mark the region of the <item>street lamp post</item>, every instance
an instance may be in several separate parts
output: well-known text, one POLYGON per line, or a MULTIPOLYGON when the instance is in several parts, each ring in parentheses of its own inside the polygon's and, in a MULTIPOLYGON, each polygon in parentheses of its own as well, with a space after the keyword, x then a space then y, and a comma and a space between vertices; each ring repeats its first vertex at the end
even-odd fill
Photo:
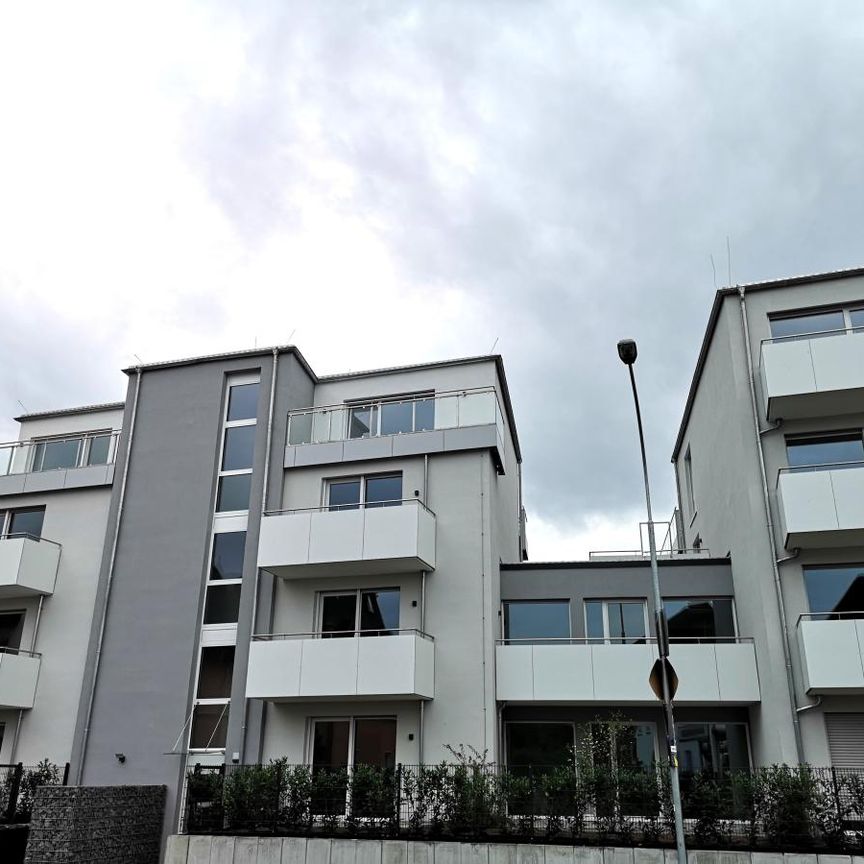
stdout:
POLYGON ((649 545, 654 606, 655 635, 658 647, 660 676, 662 684, 662 699, 664 707, 669 759, 669 770, 678 860, 679 864, 686 864, 687 858, 684 835, 678 765, 677 740, 673 714, 672 691, 675 684, 671 681, 672 667, 668 660, 668 627, 660 590, 659 575, 645 446, 641 414, 633 366, 637 357, 637 347, 634 340, 620 340, 617 346, 619 357, 628 368, 635 407, 641 453, 647 512, 649 545))

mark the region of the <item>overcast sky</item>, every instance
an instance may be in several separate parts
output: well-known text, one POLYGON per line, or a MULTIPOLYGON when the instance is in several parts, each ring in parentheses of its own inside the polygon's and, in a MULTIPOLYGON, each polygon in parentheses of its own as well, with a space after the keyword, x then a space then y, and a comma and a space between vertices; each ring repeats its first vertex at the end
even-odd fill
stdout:
MULTIPOLYGON (((2 308, 0 415, 101 401, 123 397, 126 364, 293 341, 319 374, 501 351, 505 360, 522 444, 531 558, 583 557, 591 549, 638 547, 641 483, 629 385, 614 344, 627 335, 640 342, 639 373, 659 518, 670 515, 674 499, 670 454, 715 286, 727 280, 726 236, 731 237, 733 282, 743 282, 863 264, 864 6, 859 2, 533 2, 529 0, 244 2, 82 3, 5 3, 0 12, 0 297, 2 308)), ((6 438, 18 435, 14 423, 2 420, 6 438)))

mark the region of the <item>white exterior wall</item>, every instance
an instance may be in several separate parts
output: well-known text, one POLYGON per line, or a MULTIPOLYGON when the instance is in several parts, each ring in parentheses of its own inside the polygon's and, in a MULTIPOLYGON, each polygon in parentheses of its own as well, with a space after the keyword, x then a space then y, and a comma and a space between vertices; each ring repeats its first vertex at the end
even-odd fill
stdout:
MULTIPOLYGON (((18 711, 0 711, 0 720, 5 726, 0 756, 0 763, 15 761, 34 764, 44 758, 61 765, 70 759, 105 535, 111 494, 111 486, 94 487, 0 497, 0 509, 45 506, 42 536, 62 545, 54 593, 45 597, 35 647, 32 643, 39 597, 0 597, 0 611, 26 611, 21 648, 42 653, 34 707, 23 712, 19 741, 14 755, 12 750, 18 711)), ((44 418, 22 422, 19 440, 48 435, 60 435, 120 427, 123 415, 119 410, 44 418)))
MULTIPOLYGON (((762 705, 751 709, 751 733, 757 762, 796 761, 791 715, 783 662, 780 621, 775 592, 755 443, 738 296, 727 296, 724 300, 677 462, 679 493, 688 546, 698 533, 715 556, 731 552, 740 634, 755 637, 762 690, 762 705), (689 445, 692 452, 692 465, 697 515, 687 512, 683 460, 689 445)), ((746 292, 751 358, 757 383, 757 401, 762 429, 769 428, 759 372, 761 341, 770 337, 769 314, 831 304, 846 305, 864 301, 864 278, 849 279, 746 292)), ((804 707, 815 700, 807 696, 797 635, 798 616, 809 611, 802 570, 803 565, 853 563, 864 562, 864 548, 857 546, 834 548, 809 548, 779 565, 786 611, 797 704, 804 707)), ((779 469, 787 466, 785 435, 864 428, 864 413, 785 420, 778 429, 764 433, 762 441, 778 558, 786 558, 776 487, 779 469)), ((815 765, 830 765, 823 713, 830 711, 864 712, 864 696, 825 696, 821 707, 799 714, 806 759, 815 765)))

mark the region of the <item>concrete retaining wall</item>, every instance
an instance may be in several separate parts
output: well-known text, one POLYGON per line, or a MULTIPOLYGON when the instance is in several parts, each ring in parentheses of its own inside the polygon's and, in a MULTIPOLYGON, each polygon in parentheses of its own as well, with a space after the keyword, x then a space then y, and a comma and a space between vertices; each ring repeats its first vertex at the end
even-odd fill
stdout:
MULTIPOLYGON (((169 837, 164 864, 676 864, 675 850, 611 847, 559 846, 535 844, 514 844, 361 840, 343 840, 319 838, 261 838, 175 835, 169 837)), ((864 864, 863 856, 702 851, 689 851, 689 864, 864 864)))
MULTIPOLYGON (((166 793, 165 786, 64 787, 42 786, 35 791, 25 864, 121 864, 158 864, 166 793)), ((5 860, 0 852, 0 862, 5 860)))

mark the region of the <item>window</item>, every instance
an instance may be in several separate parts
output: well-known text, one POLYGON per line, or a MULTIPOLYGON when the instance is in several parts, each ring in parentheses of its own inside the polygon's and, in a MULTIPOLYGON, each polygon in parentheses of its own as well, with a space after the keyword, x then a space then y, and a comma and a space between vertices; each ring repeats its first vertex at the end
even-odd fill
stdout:
POLYGON ((257 420, 257 405, 260 385, 257 381, 252 383, 230 385, 226 421, 231 422, 243 420, 257 420))
POLYGON ((320 633, 325 638, 351 637, 359 630, 361 636, 380 636, 395 635, 399 628, 400 606, 400 589, 361 590, 341 593, 328 593, 320 595, 320 633))
POLYGON ((655 743, 656 733, 654 724, 623 723, 619 724, 604 724, 592 723, 590 729, 590 741, 592 758, 595 765, 607 767, 616 770, 631 768, 650 769, 655 761, 655 743))
POLYGON ((664 607, 667 617, 669 637, 679 641, 683 641, 700 639, 735 638, 735 630, 732 598, 726 598, 692 598, 664 600, 664 607))
POLYGON ((190 749, 199 750, 224 749, 227 735, 228 715, 229 702, 213 704, 196 704, 193 710, 190 738, 190 749))
POLYGON ((856 463, 864 461, 864 443, 861 432, 845 432, 825 435, 792 437, 786 439, 786 446, 788 463, 791 468, 816 468, 827 465, 836 466, 843 463, 856 463))
POLYGON ((201 648, 197 693, 197 699, 226 699, 230 697, 235 649, 235 646, 207 646, 201 648))
POLYGON ((20 648, 25 614, 24 612, 4 612, 0 614, 0 649, 7 649, 16 650, 20 648))
POLYGON ((706 772, 718 777, 731 771, 749 768, 750 763, 746 724, 742 723, 677 723, 679 763, 681 772, 685 776, 706 772))
POLYGON ((241 584, 214 585, 210 584, 207 589, 203 624, 224 624, 237 623, 239 616, 239 606, 241 590, 241 584))
POLYGON ((807 313, 782 317, 777 317, 770 319, 771 338, 794 338, 809 337, 815 334, 842 330, 846 327, 843 310, 837 310, 807 313))
POLYGON ((216 512, 222 512, 242 511, 248 510, 251 491, 251 472, 246 474, 228 475, 219 478, 216 512))
POLYGON ((367 765, 390 769, 396 768, 396 717, 364 717, 360 718, 321 719, 313 721, 312 762, 314 768, 340 768, 367 765))
POLYGON ((90 437, 87 461, 87 465, 104 465, 109 463, 110 448, 112 437, 109 433, 90 437))
POLYGON ((209 580, 237 580, 242 579, 244 560, 246 535, 246 531, 216 533, 214 537, 209 580))
POLYGON ((35 508, 25 508, 8 511, 0 511, 0 532, 3 536, 14 537, 28 537, 37 539, 41 537, 45 511, 45 506, 35 508))
POLYGON ((348 438, 359 438, 399 434, 430 430, 434 428, 435 402, 433 395, 429 395, 395 401, 381 401, 349 406, 348 425, 348 438))
POLYGON ((327 482, 327 490, 328 506, 331 511, 358 509, 361 505, 369 508, 402 505, 402 473, 387 475, 377 475, 331 480, 327 482))
POLYGON ((82 438, 71 438, 73 439, 39 441, 35 443, 33 461, 31 470, 35 472, 58 469, 73 468, 78 466, 80 453, 82 445, 82 438))
POLYGON ((684 458, 684 474, 686 503, 690 517, 694 516, 696 512, 696 507, 694 493, 691 450, 688 445, 684 458))
POLYGON ((864 307, 859 309, 851 310, 849 313, 850 323, 853 329, 859 329, 864 328, 864 307))
POLYGON ((804 568, 804 578, 811 613, 823 616, 827 619, 838 617, 840 613, 859 613, 843 616, 855 618, 864 618, 864 565, 846 565, 830 567, 818 566, 804 568))
POLYGON ((549 601, 504 601, 504 637, 509 640, 524 640, 542 644, 543 640, 562 639, 569 639, 571 634, 570 625, 570 608, 568 600, 553 600, 549 601))
POLYGON ((602 639, 607 642, 618 643, 640 644, 645 642, 647 627, 647 609, 645 601, 637 600, 589 600, 585 602, 586 632, 589 639, 602 639))
POLYGON ((230 427, 225 430, 225 438, 223 452, 222 471, 251 469, 253 464, 253 454, 256 430, 255 424, 242 426, 230 427))
POLYGON ((537 767, 549 767, 567 764, 570 760, 575 743, 575 729, 573 723, 517 722, 510 722, 506 724, 507 740, 507 765, 517 769, 528 766, 537 767))

